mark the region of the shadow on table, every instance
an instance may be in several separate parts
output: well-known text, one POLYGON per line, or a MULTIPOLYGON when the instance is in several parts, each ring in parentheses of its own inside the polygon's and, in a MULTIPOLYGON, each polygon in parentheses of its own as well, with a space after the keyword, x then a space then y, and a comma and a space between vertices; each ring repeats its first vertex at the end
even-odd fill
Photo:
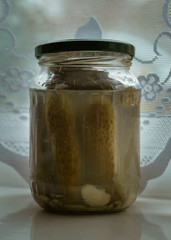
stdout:
POLYGON ((31 233, 31 240, 46 240, 50 238, 52 240, 56 239, 65 240, 85 240, 83 239, 89 240, 93 239, 104 240, 110 240, 114 239, 125 240, 123 239, 140 240, 141 238, 141 224, 135 215, 131 215, 126 212, 117 213, 113 214, 97 215, 57 215, 48 213, 44 211, 39 211, 41 212, 36 213, 33 219, 31 233))
POLYGON ((94 239, 103 240, 125 240, 129 239, 134 240, 138 240, 142 239, 142 235, 146 239, 153 237, 152 239, 159 240, 167 240, 167 239, 162 231, 162 228, 158 225, 146 220, 139 210, 133 207, 123 212, 111 214, 97 215, 62 215, 49 213, 37 207, 31 202, 27 207, 15 213, 7 215, 0 220, 0 240, 11 238, 10 239, 51 240, 96 240, 94 239))
POLYGON ((93 240, 97 239, 100 240, 128 240, 126 239, 137 240, 144 239, 167 240, 165 235, 160 226, 147 220, 146 219, 139 210, 139 209, 133 206, 129 209, 123 212, 111 214, 99 215, 57 215, 49 213, 44 211, 40 211, 35 214, 33 218, 31 230, 31 240, 45 240, 49 239, 52 240, 93 240))

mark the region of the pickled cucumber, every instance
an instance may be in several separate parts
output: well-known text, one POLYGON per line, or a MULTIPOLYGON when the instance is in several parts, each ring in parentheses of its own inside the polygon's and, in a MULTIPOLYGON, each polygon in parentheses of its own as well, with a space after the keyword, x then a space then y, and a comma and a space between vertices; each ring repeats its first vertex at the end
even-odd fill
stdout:
POLYGON ((120 207, 124 205, 126 206, 128 202, 132 201, 128 197, 132 198, 130 192, 133 187, 133 183, 135 183, 135 191, 138 189, 136 180, 138 176, 133 179, 134 173, 135 171, 139 175, 138 166, 138 147, 135 151, 136 140, 138 145, 138 136, 137 132, 139 131, 138 124, 139 109, 138 104, 137 90, 130 87, 122 92, 120 95, 120 104, 118 105, 114 103, 112 99, 102 94, 94 94, 86 103, 83 109, 83 118, 84 154, 84 159, 86 172, 85 183, 87 184, 91 184, 100 188, 104 188, 107 193, 111 194, 111 200, 115 203, 115 207, 120 207), (130 172, 129 168, 132 168, 132 176, 130 176, 130 172))
POLYGON ((114 173, 114 164, 115 166, 114 158, 115 152, 114 154, 115 144, 115 119, 114 108, 110 100, 106 97, 100 94, 95 95, 88 98, 86 103, 83 108, 81 115, 83 119, 82 128, 82 133, 84 145, 84 153, 83 155, 86 173, 85 171, 85 184, 90 184, 99 187, 104 187, 107 192, 111 194, 112 190, 114 173))
POLYGON ((79 148, 77 140, 75 136, 74 117, 73 108, 72 104, 68 98, 62 94, 48 94, 46 104, 46 119, 49 132, 55 168, 57 180, 61 186, 63 193, 66 194, 66 198, 70 199, 75 198, 77 194, 75 190, 81 183, 81 164, 80 157, 79 148))
POLYGON ((31 171, 31 178, 35 179, 35 180, 32 184, 33 191, 36 193, 35 195, 43 194, 44 195, 48 194, 50 191, 50 189, 48 189, 47 184, 51 175, 54 175, 53 165, 49 164, 49 160, 52 156, 49 146, 46 141, 48 133, 44 119, 45 114, 45 110, 42 106, 41 108, 43 102, 44 94, 37 94, 31 93, 31 101, 33 102, 33 106, 32 110, 33 120, 31 123, 32 127, 31 128, 31 139, 30 144, 32 145, 32 149, 34 149, 34 151, 32 151, 32 157, 33 161, 30 163, 31 171), (34 134, 36 134, 36 138, 33 137, 34 134), (44 139, 44 141, 41 140, 44 139), (36 145, 36 150, 35 148, 36 145))

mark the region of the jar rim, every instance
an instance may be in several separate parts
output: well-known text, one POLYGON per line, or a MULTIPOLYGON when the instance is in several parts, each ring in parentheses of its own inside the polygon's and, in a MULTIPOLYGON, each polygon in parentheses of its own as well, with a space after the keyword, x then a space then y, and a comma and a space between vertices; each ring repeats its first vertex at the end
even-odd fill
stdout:
POLYGON ((119 52, 128 54, 133 58, 135 54, 135 48, 132 44, 123 42, 110 40, 104 39, 100 40, 86 39, 68 39, 66 40, 65 40, 54 42, 39 45, 35 47, 35 57, 38 58, 43 55, 45 54, 52 53, 64 52, 73 51, 95 51, 114 52, 119 52))

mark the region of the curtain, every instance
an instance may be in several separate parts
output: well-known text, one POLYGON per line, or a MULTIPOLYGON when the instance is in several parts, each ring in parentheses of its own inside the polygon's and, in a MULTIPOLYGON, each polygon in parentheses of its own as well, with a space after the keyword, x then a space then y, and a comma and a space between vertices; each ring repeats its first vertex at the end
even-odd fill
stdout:
POLYGON ((34 78, 40 69, 34 56, 34 49, 36 45, 64 39, 79 38, 86 38, 109 39, 132 43, 136 48, 136 53, 131 70, 137 78, 142 88, 141 115, 141 181, 141 196, 161 197, 165 198, 170 197, 171 193, 170 177, 171 173, 171 57, 171 0, 143 0, 139 1, 131 0, 54 0, 0 0, 0 118, 0 186, 7 186, 28 187, 29 163, 29 100, 28 90, 34 78))

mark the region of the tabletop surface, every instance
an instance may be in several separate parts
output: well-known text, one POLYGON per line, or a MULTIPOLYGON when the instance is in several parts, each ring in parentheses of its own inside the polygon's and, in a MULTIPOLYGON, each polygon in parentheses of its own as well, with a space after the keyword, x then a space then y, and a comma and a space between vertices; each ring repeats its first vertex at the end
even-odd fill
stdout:
POLYGON ((119 213, 99 215, 64 215, 48 213, 40 208, 33 200, 31 196, 29 188, 14 188, 0 187, 0 240, 78 240, 128 240, 126 239, 135 240, 149 240, 153 239, 158 240, 171 240, 171 199, 163 199, 145 198, 139 197, 133 205, 125 211, 119 213))

